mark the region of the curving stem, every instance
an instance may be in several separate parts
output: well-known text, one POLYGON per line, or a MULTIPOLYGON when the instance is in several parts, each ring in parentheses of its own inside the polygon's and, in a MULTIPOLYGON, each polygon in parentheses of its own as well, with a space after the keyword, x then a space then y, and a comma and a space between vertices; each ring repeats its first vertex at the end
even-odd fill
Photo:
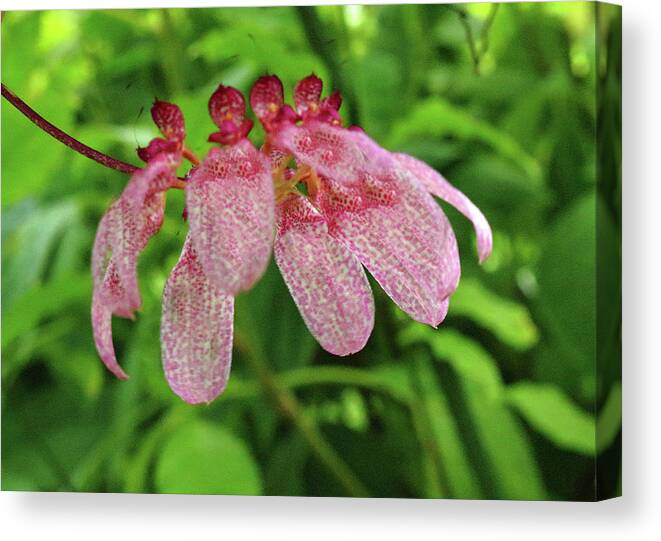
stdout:
POLYGON ((45 119, 35 111, 26 103, 3 84, 1 84, 2 96, 7 100, 37 126, 56 139, 79 153, 107 167, 125 173, 132 173, 138 169, 138 167, 111 157, 84 144, 69 135, 45 119))

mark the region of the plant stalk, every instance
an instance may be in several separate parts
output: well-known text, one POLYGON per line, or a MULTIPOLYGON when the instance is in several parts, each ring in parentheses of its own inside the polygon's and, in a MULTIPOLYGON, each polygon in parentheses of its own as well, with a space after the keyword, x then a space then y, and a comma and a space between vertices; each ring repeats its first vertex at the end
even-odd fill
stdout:
POLYGON ((244 357, 250 365, 267 395, 286 418, 294 425, 321 463, 325 465, 348 494, 354 497, 369 497, 369 492, 365 486, 326 440, 320 432, 312 419, 304 412, 303 408, 293 393, 279 382, 273 372, 258 351, 249 344, 247 340, 242 340, 238 334, 235 338, 235 345, 244 353, 244 357))
POLYGON ((2 83, 2 96, 31 121, 44 131, 59 141, 81 154, 107 167, 121 172, 130 174, 137 170, 138 167, 111 157, 86 145, 69 135, 59 128, 54 125, 44 118, 2 83))

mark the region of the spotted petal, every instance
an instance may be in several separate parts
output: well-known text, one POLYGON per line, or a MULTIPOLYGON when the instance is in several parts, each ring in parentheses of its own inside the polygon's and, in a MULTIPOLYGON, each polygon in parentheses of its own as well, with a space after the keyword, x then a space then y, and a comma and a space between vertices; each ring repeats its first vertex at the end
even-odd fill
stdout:
POLYGON ((350 185, 342 185, 322 177, 322 186, 318 193, 317 203, 330 224, 330 233, 344 243, 370 271, 386 292, 405 312, 418 321, 436 326, 444 319, 447 309, 445 301, 456 289, 460 273, 460 267, 456 239, 447 217, 429 195, 398 176, 374 176, 365 172, 361 178, 350 185))
POLYGON ((393 300, 416 320, 436 326, 444 317, 443 301, 457 288, 460 270, 456 240, 449 221, 440 208, 424 190, 413 183, 389 152, 383 149, 362 132, 349 130, 319 122, 309 122, 301 126, 293 125, 283 126, 275 136, 276 143, 294 154, 298 161, 314 168, 321 175, 322 183, 316 201, 330 225, 330 233, 344 242, 373 275, 393 300))
POLYGON ((250 102, 252 110, 266 129, 270 128, 271 124, 276 118, 284 102, 284 93, 282 83, 278 77, 273 75, 259 77, 253 86, 250 93, 250 102))
POLYGON ((114 349, 112 335, 112 311, 106 306, 101 298, 95 292, 92 302, 92 320, 93 334, 96 348, 102 361, 111 372, 120 379, 128 379, 127 375, 118 364, 114 349))
POLYGON ((160 156, 142 170, 135 172, 121 197, 111 206, 103 217, 98 227, 92 254, 92 270, 94 287, 93 296, 92 321, 95 342, 100 356, 109 369, 119 377, 127 377, 117 364, 112 343, 111 318, 113 314, 131 319, 141 304, 137 275, 137 263, 139 255, 151 237, 159 230, 163 220, 164 202, 163 185, 173 177, 173 164, 169 165, 171 158, 160 156))
MULTIPOLYGON (((167 190, 173 183, 176 179, 176 168, 181 160, 181 154, 178 152, 169 152, 170 148, 166 146, 164 149, 167 152, 161 152, 147 163, 144 168, 136 171, 132 176, 122 194, 121 198, 123 199, 134 208, 139 208, 144 205, 147 198, 154 194, 167 190)), ((157 139, 151 142, 158 141, 157 139)))
POLYGON ((323 87, 323 81, 315 75, 312 74, 297 83, 294 90, 294 99, 297 111, 300 115, 306 113, 310 108, 317 109, 320 101, 323 87))
POLYGON ((185 138, 185 126, 183 114, 180 108, 174 104, 157 100, 153 105, 151 109, 152 118, 161 132, 166 138, 181 141, 185 138))
POLYGON ((472 222, 477 236, 477 248, 480 263, 484 262, 492 252, 492 234, 490 226, 481 211, 474 205, 470 199, 457 189, 435 170, 425 163, 409 155, 397 153, 393 155, 403 168, 408 171, 413 179, 421 184, 427 191, 451 204, 472 222))
POLYGON ((208 281, 204 273, 189 236, 186 241, 180 258, 166 283, 163 296, 161 330, 162 360, 167 380, 173 391, 187 402, 193 404, 210 402, 224 390, 229 376, 232 351, 234 298, 222 293, 208 281))
POLYGON ((294 155, 299 161, 312 167, 319 173, 330 178, 339 183, 350 183, 358 178, 362 172, 371 167, 370 162, 373 158, 366 153, 360 145, 358 140, 359 134, 346 129, 330 125, 326 123, 312 120, 301 126, 291 123, 281 125, 273 137, 273 143, 278 147, 286 150, 294 155))
POLYGON ((164 207, 163 194, 155 194, 148 197, 142 207, 134 207, 128 198, 123 196, 111 206, 102 219, 97 230, 92 256, 92 269, 94 284, 94 293, 112 313, 124 317, 132 317, 134 311, 140 307, 141 301, 137 278, 137 263, 138 257, 150 238, 156 233, 162 224, 164 207))
POLYGON ((276 209, 277 230, 274 248, 276 262, 307 326, 324 349, 336 355, 346 355, 357 352, 365 346, 374 325, 374 306, 372 294, 366 275, 358 259, 349 252, 345 246, 329 234, 326 221, 305 198, 299 195, 291 195, 276 209))
POLYGON ((211 150, 205 160, 191 175, 186 187, 187 207, 191 238, 203 268, 212 283, 222 291, 231 294, 250 288, 264 272, 268 261, 273 234, 274 195, 268 159, 254 148, 249 141, 243 140, 235 145, 211 150))

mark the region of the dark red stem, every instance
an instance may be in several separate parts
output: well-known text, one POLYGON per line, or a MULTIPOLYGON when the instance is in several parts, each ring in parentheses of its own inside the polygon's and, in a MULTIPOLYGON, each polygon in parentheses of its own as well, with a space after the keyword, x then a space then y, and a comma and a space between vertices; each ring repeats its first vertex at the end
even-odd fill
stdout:
POLYGON ((6 99, 36 125, 53 137, 79 153, 107 167, 126 173, 132 173, 138 169, 138 167, 111 157, 84 144, 69 135, 46 120, 2 83, 2 96, 6 99))

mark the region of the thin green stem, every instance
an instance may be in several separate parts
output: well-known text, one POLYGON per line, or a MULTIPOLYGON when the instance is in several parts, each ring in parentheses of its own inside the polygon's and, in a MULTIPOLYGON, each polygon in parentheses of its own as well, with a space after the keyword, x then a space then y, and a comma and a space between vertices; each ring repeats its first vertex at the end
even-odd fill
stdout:
POLYGON ((474 71, 477 76, 479 73, 479 67, 480 59, 467 12, 463 8, 452 6, 451 9, 457 13, 459 20, 463 27, 466 37, 473 66, 474 71))
MULTIPOLYGON (((385 381, 384 377, 363 369, 340 366, 315 366, 313 367, 304 367, 290 370, 284 373, 273 375, 278 384, 290 390, 317 385, 336 385, 355 386, 381 393, 398 403, 405 406, 409 406, 410 400, 405 391, 399 391, 385 381)), ((233 378, 224 394, 223 399, 237 399, 252 398, 260 393, 261 387, 257 382, 241 380, 233 378)))
POLYGON ((479 56, 480 60, 488 50, 489 42, 489 33, 499 7, 498 3, 492 4, 488 15, 482 27, 480 35, 480 41, 479 56))
POLYGON ((278 380, 275 374, 270 368, 260 351, 239 335, 235 335, 235 346, 244 353, 244 357, 251 367, 264 391, 281 413, 294 425, 321 463, 325 465, 349 495, 356 497, 369 497, 369 492, 365 486, 322 435, 315 423, 306 413, 294 394, 278 380))
POLYGON ((469 15, 464 8, 450 5, 450 9, 456 13, 464 29, 475 74, 480 75, 480 64, 483 57, 488 49, 489 39, 489 32, 494 20, 498 8, 498 4, 492 4, 490 11, 481 28, 478 45, 475 39, 469 19, 469 15))

